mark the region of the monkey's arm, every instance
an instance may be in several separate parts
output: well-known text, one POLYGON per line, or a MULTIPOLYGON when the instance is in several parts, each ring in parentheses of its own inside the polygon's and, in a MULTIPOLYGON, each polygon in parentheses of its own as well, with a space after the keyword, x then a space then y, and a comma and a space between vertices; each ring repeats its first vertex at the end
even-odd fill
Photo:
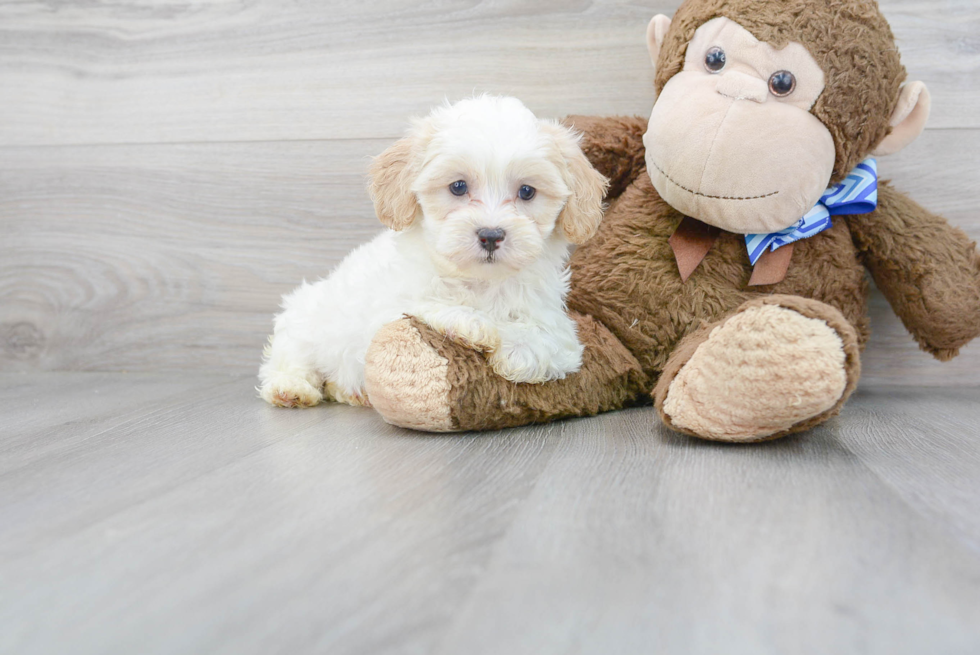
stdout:
POLYGON ((645 167, 645 150, 642 139, 647 129, 648 120, 638 117, 614 117, 570 116, 563 120, 564 124, 583 134, 581 146, 585 154, 593 166, 610 180, 610 186, 606 196, 608 200, 618 197, 645 167))
POLYGON ((980 334, 980 258, 975 245, 963 231, 952 226, 942 217, 931 213, 886 183, 882 183, 878 188, 879 200, 877 209, 870 214, 847 217, 852 237, 876 283, 906 327, 916 339, 922 349, 943 361, 953 358, 963 346, 980 334))

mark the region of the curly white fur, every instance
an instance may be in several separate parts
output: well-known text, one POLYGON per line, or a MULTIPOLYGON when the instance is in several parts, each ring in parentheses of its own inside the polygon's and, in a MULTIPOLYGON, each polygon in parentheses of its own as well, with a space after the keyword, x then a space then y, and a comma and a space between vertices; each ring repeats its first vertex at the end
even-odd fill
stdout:
POLYGON ((364 356, 376 331, 385 324, 411 314, 452 339, 484 352, 496 374, 515 382, 540 382, 564 377, 581 366, 582 348, 563 302, 569 287, 568 246, 591 237, 598 225, 606 180, 589 166, 572 133, 555 123, 537 120, 517 99, 482 96, 437 108, 426 118, 415 122, 410 134, 373 161, 371 189, 379 219, 391 228, 349 254, 327 279, 303 285, 285 297, 260 370, 260 395, 270 403, 283 406, 313 406, 325 398, 352 404, 370 404, 364 392, 364 356), (505 235, 497 250, 489 252, 479 244, 478 229, 503 228, 505 235), (458 179, 467 182, 467 193, 458 197, 449 188, 458 179), (532 198, 524 201, 518 193, 524 184, 536 190, 532 198))

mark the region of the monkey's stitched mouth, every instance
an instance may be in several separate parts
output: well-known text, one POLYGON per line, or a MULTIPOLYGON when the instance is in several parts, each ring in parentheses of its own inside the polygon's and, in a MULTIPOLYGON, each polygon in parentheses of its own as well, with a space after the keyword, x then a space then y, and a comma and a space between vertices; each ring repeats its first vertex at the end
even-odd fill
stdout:
POLYGON ((651 162, 658 171, 670 182, 681 189, 693 195, 710 199, 739 200, 747 200, 760 199, 774 196, 778 194, 778 190, 767 194, 755 196, 743 197, 719 196, 704 194, 685 187, 674 180, 662 169, 655 163, 655 162, 651 162))

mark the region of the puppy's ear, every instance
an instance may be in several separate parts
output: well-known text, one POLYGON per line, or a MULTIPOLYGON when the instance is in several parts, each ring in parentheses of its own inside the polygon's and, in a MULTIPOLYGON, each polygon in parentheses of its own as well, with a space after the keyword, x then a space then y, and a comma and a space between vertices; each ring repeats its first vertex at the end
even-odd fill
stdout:
POLYGON ((370 178, 369 191, 374 203, 376 214, 383 224, 396 231, 403 230, 411 225, 420 211, 416 196, 412 189, 418 170, 419 151, 418 138, 414 136, 409 136, 399 140, 372 161, 369 172, 370 178))
POLYGON ((579 146, 579 135, 565 127, 554 123, 548 123, 562 160, 559 164, 565 183, 572 192, 558 218, 558 224, 568 241, 575 244, 582 244, 589 240, 596 232, 602 219, 603 209, 602 203, 609 184, 608 179, 594 169, 579 146))

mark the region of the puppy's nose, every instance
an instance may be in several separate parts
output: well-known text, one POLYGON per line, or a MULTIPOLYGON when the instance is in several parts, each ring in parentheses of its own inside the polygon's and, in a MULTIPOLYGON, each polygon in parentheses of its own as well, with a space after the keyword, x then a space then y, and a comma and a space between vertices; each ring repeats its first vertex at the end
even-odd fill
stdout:
POLYGON ((482 248, 488 252, 494 252, 499 246, 499 242, 503 241, 505 236, 505 231, 500 228, 482 228, 477 231, 477 235, 482 248))

